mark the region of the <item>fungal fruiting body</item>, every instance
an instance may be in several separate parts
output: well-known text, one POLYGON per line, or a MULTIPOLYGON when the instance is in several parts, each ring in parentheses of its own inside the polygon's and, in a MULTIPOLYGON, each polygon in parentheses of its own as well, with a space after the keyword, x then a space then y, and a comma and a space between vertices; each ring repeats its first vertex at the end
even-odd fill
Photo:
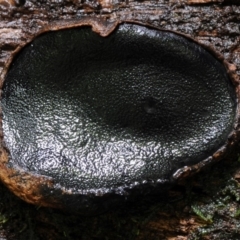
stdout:
POLYGON ((123 194, 129 189, 147 182, 156 183, 163 180, 169 180, 173 173, 185 166, 195 164, 205 159, 226 143, 228 135, 232 131, 236 113, 236 98, 234 88, 223 65, 205 49, 191 40, 171 32, 163 31, 135 24, 126 23, 118 26, 116 30, 107 37, 102 37, 87 27, 68 29, 45 33, 39 36, 21 50, 12 63, 4 82, 2 100, 4 141, 9 151, 8 166, 54 179, 55 188, 71 190, 74 194, 85 195, 89 193, 100 195, 111 192, 123 194))

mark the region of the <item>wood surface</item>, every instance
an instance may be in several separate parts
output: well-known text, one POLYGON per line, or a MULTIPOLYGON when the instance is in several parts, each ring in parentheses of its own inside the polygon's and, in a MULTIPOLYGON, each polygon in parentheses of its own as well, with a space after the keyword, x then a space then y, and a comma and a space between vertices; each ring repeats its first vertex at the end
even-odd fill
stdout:
MULTIPOLYGON (((231 156, 201 173, 180 183, 174 188, 167 192, 163 201, 161 195, 147 201, 141 200, 137 203, 133 203, 120 209, 110 209, 108 213, 90 218, 72 215, 45 208, 38 209, 15 198, 6 188, 1 185, 0 192, 0 228, 7 239, 55 239, 105 239, 156 239, 180 240, 191 239, 240 239, 239 221, 240 179, 240 166, 237 156, 240 149, 238 145, 231 156), (17 213, 23 219, 19 219, 10 214, 13 208, 19 209, 17 213), (21 233, 17 233, 18 229, 18 223, 20 227, 27 226, 21 233), (5 216, 9 220, 3 223, 1 221, 1 216, 5 216), (11 229, 10 219, 15 230, 11 229), (90 234, 86 228, 90 228, 90 234)), ((4 74, 10 61, 11 54, 39 32, 57 21, 68 22, 76 22, 82 17, 102 19, 112 22, 119 20, 137 21, 164 29, 176 31, 190 36, 202 43, 210 46, 222 54, 240 77, 240 2, 236 0, 175 0, 141 1, 96 0, 40 1, 34 0, 28 1, 0 0, 0 76, 4 74)))

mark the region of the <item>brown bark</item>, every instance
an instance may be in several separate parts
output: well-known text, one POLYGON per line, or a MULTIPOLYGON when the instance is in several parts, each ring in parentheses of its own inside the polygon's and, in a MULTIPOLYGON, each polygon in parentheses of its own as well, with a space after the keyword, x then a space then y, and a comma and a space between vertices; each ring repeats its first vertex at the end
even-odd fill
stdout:
MULTIPOLYGON (((65 1, 26 1, 0 0, 0 76, 4 74, 10 61, 12 53, 25 44, 36 34, 57 21, 68 21, 77 23, 79 18, 84 16, 107 19, 110 23, 118 20, 143 22, 161 28, 180 32, 186 34, 207 45, 211 46, 223 55, 228 62, 232 63, 238 75, 240 74, 240 31, 239 27, 240 17, 240 6, 238 1, 216 0, 191 0, 127 1, 110 0, 88 1, 71 0, 65 1)), ((232 215, 236 214, 239 207, 238 200, 238 188, 232 188, 231 178, 235 185, 239 180, 239 164, 233 159, 227 159, 214 169, 213 174, 209 171, 196 176, 191 182, 186 182, 167 193, 170 203, 164 202, 158 205, 155 201, 156 210, 152 210, 150 217, 138 226, 139 233, 133 239, 191 239, 192 231, 202 226, 213 225, 215 233, 225 229, 238 233, 237 221, 232 215), (225 213, 217 209, 217 198, 222 199, 227 196, 233 199, 226 204, 225 213), (220 218, 220 223, 214 221, 215 212, 220 218), (211 212, 212 218, 205 217, 211 212), (214 205, 215 209, 207 209, 214 205), (186 191, 193 189, 190 194, 186 191), (208 205, 203 201, 210 201, 208 205), (222 171, 224 178, 220 177, 222 171), (192 207, 197 204, 197 208, 192 207), (188 199, 189 195, 192 199, 188 199)), ((59 239, 57 222, 51 223, 50 214, 44 210, 36 212, 37 217, 33 218, 39 224, 36 231, 44 239, 51 239, 48 234, 52 231, 55 239, 59 239), (46 231, 49 227, 50 231, 46 231)), ((90 227, 94 232, 100 225, 103 229, 103 222, 117 224, 116 213, 110 211, 104 217, 97 217, 93 219, 90 227)), ((202 236, 196 239, 225 239, 211 233, 206 237, 202 236)), ((137 215, 129 212, 124 218, 130 220, 137 215)), ((113 233, 106 233, 110 240, 117 237, 113 233)), ((130 231, 129 226, 122 226, 123 231, 130 231)), ((92 235, 87 239, 102 239, 92 235)), ((63 219, 65 216, 60 214, 63 219)))

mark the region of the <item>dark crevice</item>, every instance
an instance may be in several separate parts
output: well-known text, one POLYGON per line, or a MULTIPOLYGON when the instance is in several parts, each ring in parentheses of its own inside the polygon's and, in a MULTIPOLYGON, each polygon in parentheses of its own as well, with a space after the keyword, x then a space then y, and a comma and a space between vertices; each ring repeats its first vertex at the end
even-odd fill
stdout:
POLYGON ((234 7, 234 5, 239 6, 240 6, 240 1, 238 0, 223 0, 222 5, 225 6, 230 6, 234 7))
POLYGON ((26 2, 26 0, 17 0, 16 2, 17 6, 24 6, 26 2))

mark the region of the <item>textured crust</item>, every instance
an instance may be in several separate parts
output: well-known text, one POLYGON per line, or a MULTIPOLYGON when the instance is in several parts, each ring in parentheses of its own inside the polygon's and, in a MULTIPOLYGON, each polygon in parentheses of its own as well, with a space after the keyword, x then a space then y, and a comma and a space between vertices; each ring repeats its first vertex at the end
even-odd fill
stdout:
MULTIPOLYGON (((19 169, 13 169, 8 166, 8 151, 2 146, 0 154, 0 180, 16 195, 27 202, 37 205, 58 208, 68 208, 69 203, 61 200, 66 197, 68 198, 72 193, 60 187, 54 185, 53 180, 44 176, 40 176, 25 172, 19 169), (57 193, 59 197, 55 197, 57 193)), ((174 173, 172 177, 172 181, 175 182, 192 174, 199 171, 204 167, 209 165, 223 158, 239 139, 240 131, 240 127, 239 123, 240 113, 239 101, 240 95, 239 78, 236 72, 236 67, 232 64, 228 63, 221 54, 216 52, 211 46, 207 46, 198 42, 189 36, 173 31, 169 31, 179 34, 199 44, 207 50, 224 64, 231 79, 236 89, 236 93, 238 101, 237 106, 237 111, 235 123, 233 131, 231 132, 225 145, 223 146, 210 157, 192 166, 187 166, 174 173)), ((55 21, 47 25, 43 25, 41 29, 28 38, 28 40, 18 45, 18 46, 11 54, 4 66, 0 78, 0 87, 2 87, 4 80, 11 63, 18 52, 28 43, 41 34, 50 31, 56 31, 62 29, 84 26, 91 26, 93 31, 97 32, 102 36, 108 36, 119 24, 124 22, 140 24, 150 27, 150 25, 140 23, 136 21, 106 21, 104 18, 84 17, 78 20, 55 21)), ((3 135, 1 130, 0 135, 1 139, 3 139, 3 135)), ((168 31, 170 30, 166 30, 153 27, 163 31, 168 31)), ((126 189, 126 194, 132 190, 126 189)))

